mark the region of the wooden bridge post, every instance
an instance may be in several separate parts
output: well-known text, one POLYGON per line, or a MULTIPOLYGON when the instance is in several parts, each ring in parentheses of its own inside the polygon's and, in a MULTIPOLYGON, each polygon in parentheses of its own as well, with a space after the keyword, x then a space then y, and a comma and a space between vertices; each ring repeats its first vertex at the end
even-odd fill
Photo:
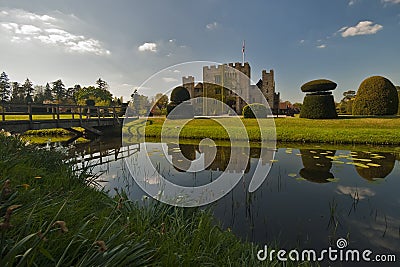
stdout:
POLYGON ((100 127, 100 111, 99 107, 96 108, 97 110, 98 124, 100 127))
POLYGON ((57 125, 58 125, 60 118, 60 107, 57 103, 56 109, 57 119, 57 125))
POLYGON ((79 113, 80 125, 82 125, 82 108, 83 107, 79 106, 79 113))
POLYGON ((28 108, 29 120, 31 124, 33 120, 32 111, 32 104, 30 103, 28 103, 28 108))
POLYGON ((1 104, 2 110, 2 121, 5 121, 5 106, 2 104, 4 103, 1 104))

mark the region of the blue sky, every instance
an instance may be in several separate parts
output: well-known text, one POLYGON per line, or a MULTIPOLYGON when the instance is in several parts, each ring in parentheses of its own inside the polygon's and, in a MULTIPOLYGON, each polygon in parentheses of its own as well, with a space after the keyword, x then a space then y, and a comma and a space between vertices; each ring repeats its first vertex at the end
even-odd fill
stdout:
MULTIPOLYGON (((174 1, 160 0, 135 1, 123 0, 108 1, 104 0, 44 0, 40 1, 22 0, 0 1, 0 71, 5 71, 13 81, 23 82, 28 76, 35 84, 44 84, 61 78, 67 86, 92 84, 100 77, 108 82, 114 95, 127 97, 150 76, 161 69, 183 62, 199 60, 219 62, 241 62, 242 41, 246 39, 246 59, 252 66, 252 80, 257 81, 260 77, 262 69, 274 69, 276 74, 276 88, 283 100, 302 101, 304 95, 300 91, 300 86, 311 79, 328 78, 338 83, 334 100, 339 101, 343 92, 350 89, 357 89, 362 80, 371 75, 382 75, 388 78, 396 85, 400 85, 400 0, 311 0, 219 1, 215 0, 193 1, 178 0, 174 1)), ((141 93, 151 95, 166 88, 149 90, 143 89, 141 93)), ((174 86, 177 82, 171 79, 168 86, 174 86)))

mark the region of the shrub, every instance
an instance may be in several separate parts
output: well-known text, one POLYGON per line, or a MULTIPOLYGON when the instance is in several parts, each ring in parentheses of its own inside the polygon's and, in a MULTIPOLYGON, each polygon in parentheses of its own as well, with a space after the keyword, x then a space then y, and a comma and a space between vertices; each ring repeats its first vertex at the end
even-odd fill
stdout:
POLYGON ((398 111, 399 99, 397 91, 395 87, 391 82, 391 81, 381 76, 373 76, 366 79, 361 83, 354 101, 353 106, 353 115, 392 115, 397 114, 398 111))
POLYGON ((179 86, 174 89, 171 94, 171 102, 173 102, 177 104, 181 103, 190 99, 190 95, 188 91, 185 87, 179 86))
POLYGON ((245 106, 243 109, 243 114, 244 118, 266 118, 268 114, 268 109, 265 105, 257 103, 253 103, 255 104, 250 104, 245 106))
POLYGON ((306 95, 304 99, 302 108, 300 114, 300 118, 319 119, 330 119, 337 118, 337 114, 333 97, 332 95, 306 95))
POLYGON ((304 92, 318 92, 334 90, 337 86, 338 85, 334 82, 326 79, 317 79, 319 80, 314 80, 306 83, 301 86, 301 91, 304 92))

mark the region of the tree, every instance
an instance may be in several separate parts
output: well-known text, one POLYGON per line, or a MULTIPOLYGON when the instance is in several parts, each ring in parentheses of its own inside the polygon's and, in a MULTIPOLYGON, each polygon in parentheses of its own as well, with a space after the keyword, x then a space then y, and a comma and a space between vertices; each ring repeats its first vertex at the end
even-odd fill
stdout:
POLYGON ((353 103, 356 93, 354 90, 348 90, 343 93, 343 97, 344 96, 340 103, 339 102, 338 108, 340 112, 340 113, 347 114, 352 114, 352 107, 353 103))
POLYGON ((166 109, 169 100, 167 95, 161 93, 157 93, 155 97, 154 96, 155 103, 154 105, 158 107, 160 110, 165 109, 166 109))
POLYGON ((0 102, 6 102, 10 100, 11 90, 10 84, 8 76, 5 72, 2 72, 0 76, 0 102))
POLYGON ((366 79, 361 83, 356 96, 354 100, 353 109, 353 115, 392 115, 397 114, 398 110, 399 102, 398 93, 395 87, 390 80, 381 76, 373 76, 366 79))
POLYGON ((44 87, 41 85, 36 85, 35 87, 34 85, 35 94, 34 99, 34 103, 42 104, 44 100, 44 87))
POLYGON ((52 90, 49 84, 50 83, 46 83, 46 85, 44 91, 44 101, 53 101, 53 97, 52 90))
POLYGON ((65 98, 66 94, 65 86, 60 78, 59 80, 55 81, 52 83, 53 85, 52 91, 55 98, 58 102, 59 103, 65 98))
POLYGON ((97 88, 101 90, 108 90, 109 88, 109 87, 106 81, 105 81, 100 78, 96 81, 97 88))
POLYGON ((96 106, 110 106, 112 102, 113 98, 111 93, 109 91, 100 89, 93 86, 88 86, 90 87, 86 87, 82 88, 75 93, 75 98, 78 104, 81 105, 86 105, 86 100, 92 100, 94 101, 96 106))
POLYGON ((20 104, 24 103, 25 97, 25 93, 23 87, 17 82, 12 82, 11 86, 12 88, 11 102, 15 104, 20 104))
POLYGON ((33 101, 33 96, 34 90, 32 82, 27 78, 22 86, 25 93, 25 103, 32 103, 33 101))

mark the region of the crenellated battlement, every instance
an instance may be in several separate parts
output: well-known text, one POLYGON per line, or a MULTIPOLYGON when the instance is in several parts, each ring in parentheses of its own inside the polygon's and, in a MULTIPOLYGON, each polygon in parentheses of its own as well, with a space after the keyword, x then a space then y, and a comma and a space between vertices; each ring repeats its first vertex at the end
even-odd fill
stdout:
POLYGON ((183 84, 188 83, 194 83, 194 79, 195 80, 194 76, 186 76, 182 77, 183 84))

